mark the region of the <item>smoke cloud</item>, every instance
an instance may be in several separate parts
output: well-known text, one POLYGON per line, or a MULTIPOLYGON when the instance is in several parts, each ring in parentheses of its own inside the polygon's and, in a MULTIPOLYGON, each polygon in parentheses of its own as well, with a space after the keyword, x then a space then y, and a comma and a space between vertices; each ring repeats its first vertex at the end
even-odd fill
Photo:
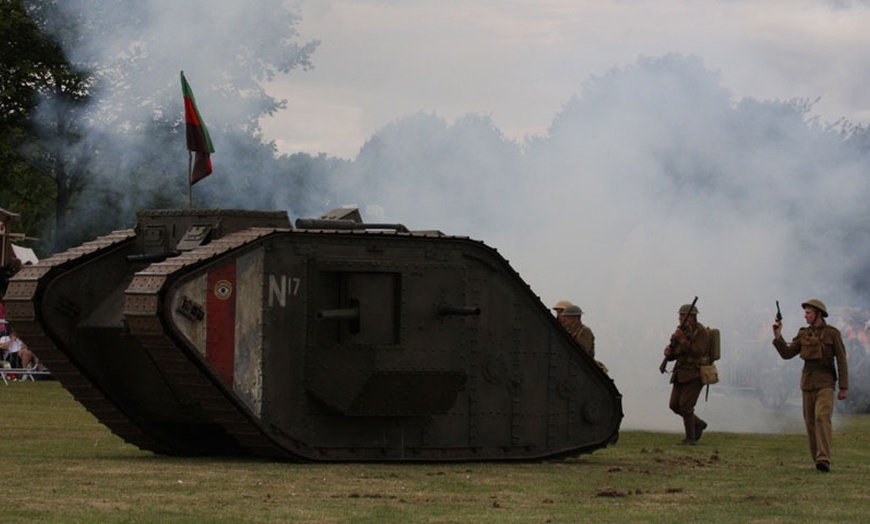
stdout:
MULTIPOLYGON (((787 338, 803 324, 800 302, 814 296, 831 307, 869 306, 863 280, 868 258, 868 150, 854 145, 864 129, 846 135, 806 117, 809 101, 737 100, 699 56, 669 54, 641 58, 588 79, 555 117, 547 133, 519 143, 505 138, 489 116, 470 114, 449 122, 435 114, 415 113, 387 125, 371 136, 355 159, 313 176, 329 178, 329 205, 358 204, 368 220, 470 236, 498 249, 548 306, 562 298, 578 303, 596 336, 597 357, 607 365, 625 400, 625 429, 680 430, 680 419, 667 411, 668 381, 657 369, 680 307, 698 295, 699 321, 722 331, 721 385, 711 387, 709 402, 699 402, 698 411, 714 431, 760 432, 801 431, 799 409, 772 411, 760 406, 756 389, 761 383, 785 383, 794 403, 799 377, 799 362, 780 363, 770 342, 775 300, 782 302, 787 338)), ((227 56, 242 51, 269 55, 271 42, 294 22, 270 20, 275 2, 238 3, 226 0, 209 4, 153 0, 130 7, 116 30, 90 35, 69 51, 76 61, 107 64, 124 89, 100 93, 104 118, 135 126, 144 119, 136 108, 181 113, 178 71, 184 68, 207 122, 254 124, 249 117, 262 109, 262 82, 282 69, 280 65, 251 80, 249 97, 228 104, 222 81, 252 76, 231 66, 227 56), (147 42, 149 54, 166 57, 127 79, 125 66, 147 42), (130 101, 160 99, 162 104, 138 106, 130 101)), ((216 141, 222 173, 206 180, 222 190, 211 195, 219 207, 253 207, 265 201, 272 207, 294 210, 286 187, 274 187, 275 178, 246 177, 244 193, 233 173, 256 173, 262 166, 250 162, 235 164, 234 156, 250 158, 249 151, 222 146, 216 141)), ((125 170, 155 160, 128 156, 125 170)), ((275 63, 293 64, 293 57, 275 57, 275 63)), ((274 155, 276 150, 267 143, 259 154, 274 155)), ((120 16, 103 7, 100 16, 120 16)))
POLYGON ((451 125, 433 115, 418 114, 386 126, 366 144, 343 182, 360 181, 348 194, 365 195, 394 221, 476 237, 499 249, 548 305, 565 298, 583 307, 585 321, 596 334, 597 357, 604 361, 625 397, 626 429, 679 429, 679 419, 666 409, 669 386, 657 370, 665 344, 677 324, 677 308, 698 296, 701 323, 721 329, 723 360, 718 364, 724 383, 712 387, 709 403, 699 402, 698 410, 717 430, 763 432, 801 429, 799 409, 771 413, 759 404, 759 387, 793 395, 783 401, 796 401, 800 362, 781 362, 771 343, 775 300, 782 303, 787 338, 803 325, 801 302, 815 296, 832 306, 866 306, 866 296, 854 278, 866 267, 866 200, 868 191, 866 150, 852 147, 846 136, 805 117, 812 105, 804 101, 770 102, 747 99, 737 102, 697 56, 640 57, 636 62, 589 79, 557 115, 547 135, 520 145, 503 139, 488 118, 469 116, 451 125))

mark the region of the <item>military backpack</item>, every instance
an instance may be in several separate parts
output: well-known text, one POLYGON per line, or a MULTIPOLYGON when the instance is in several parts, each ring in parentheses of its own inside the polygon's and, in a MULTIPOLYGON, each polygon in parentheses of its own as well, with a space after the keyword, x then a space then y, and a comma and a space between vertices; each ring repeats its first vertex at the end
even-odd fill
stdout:
POLYGON ((710 341, 710 345, 709 352, 704 362, 700 366, 700 375, 701 383, 708 386, 719 382, 718 371, 714 363, 720 358, 720 331, 716 328, 707 328, 710 341))
POLYGON ((710 353, 708 356, 708 363, 712 363, 720 359, 720 330, 717 328, 707 328, 709 336, 711 343, 710 349, 710 353))

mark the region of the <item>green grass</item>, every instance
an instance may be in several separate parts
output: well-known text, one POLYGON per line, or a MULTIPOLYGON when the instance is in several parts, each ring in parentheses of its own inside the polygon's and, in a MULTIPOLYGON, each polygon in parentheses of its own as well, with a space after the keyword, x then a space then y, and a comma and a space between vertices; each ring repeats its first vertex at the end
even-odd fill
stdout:
POLYGON ((677 447, 678 434, 624 431, 617 445, 587 455, 562 461, 516 464, 468 463, 416 465, 378 464, 299 464, 220 459, 191 459, 156 456, 125 444, 96 421, 55 382, 0 384, 0 440, 4 449, 5 488, 0 496, 0 522, 499 522, 863 522, 870 502, 870 415, 845 416, 838 423, 833 446, 834 470, 828 475, 814 471, 803 434, 773 435, 708 433, 696 448, 677 447))

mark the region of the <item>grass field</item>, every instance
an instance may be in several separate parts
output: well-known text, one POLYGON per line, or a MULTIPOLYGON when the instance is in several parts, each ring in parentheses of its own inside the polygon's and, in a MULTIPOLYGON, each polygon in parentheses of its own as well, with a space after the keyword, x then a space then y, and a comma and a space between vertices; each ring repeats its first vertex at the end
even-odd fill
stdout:
POLYGON ((533 522, 867 522, 870 499, 870 415, 849 415, 839 422, 834 439, 832 473, 815 472, 803 434, 775 435, 707 433, 697 447, 677 447, 678 434, 623 431, 618 444, 588 455, 561 461, 519 464, 466 463, 419 465, 373 464, 298 464, 218 459, 188 459, 157 456, 126 444, 96 421, 55 381, 0 384, 0 436, 6 484, 0 502, 0 522, 533 522))

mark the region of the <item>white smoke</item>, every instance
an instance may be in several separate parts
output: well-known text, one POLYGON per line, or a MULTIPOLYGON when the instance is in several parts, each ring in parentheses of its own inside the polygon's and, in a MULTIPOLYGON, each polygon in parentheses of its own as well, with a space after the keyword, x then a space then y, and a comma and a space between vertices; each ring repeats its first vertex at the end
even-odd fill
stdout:
POLYGON ((645 59, 589 80, 556 118, 548 136, 527 143, 520 158, 518 145, 495 141, 498 129, 487 130, 487 118, 468 118, 452 125, 434 116, 416 115, 381 129, 364 147, 347 181, 362 182, 354 190, 369 194, 395 221, 480 238, 503 253, 548 306, 562 298, 582 306, 585 321, 597 335, 597 355, 607 366, 625 398, 625 429, 681 429, 679 419, 667 410, 669 386, 658 370, 664 347, 677 323, 677 308, 699 296, 700 321, 722 331, 721 385, 713 386, 710 404, 699 402, 698 411, 716 430, 765 432, 799 428, 800 411, 770 412, 758 402, 758 388, 774 383, 791 392, 798 391, 799 363, 781 364, 771 343, 775 300, 782 303, 787 338, 803 324, 801 301, 816 296, 835 306, 866 303, 849 285, 854 269, 864 264, 866 252, 837 240, 847 231, 858 231, 870 188, 862 173, 869 159, 843 145, 840 136, 803 119, 806 104, 744 100, 737 104, 698 57, 668 56, 645 59))
MULTIPOLYGON (((723 330, 721 372, 726 379, 747 369, 787 374, 795 391, 799 377, 794 365, 777 366, 769 331, 775 299, 782 303, 787 338, 802 324, 799 302, 813 296, 835 305, 865 304, 867 298, 851 293, 848 276, 864 265, 864 248, 849 252, 841 240, 865 216, 867 156, 847 157, 837 140, 783 103, 746 99, 737 101, 697 56, 663 55, 645 58, 587 80, 555 118, 548 133, 519 144, 505 138, 489 117, 470 115, 448 122, 435 115, 415 114, 388 125, 375 134, 338 182, 336 202, 358 202, 363 209, 378 209, 377 222, 402 222, 413 228, 438 229, 483 240, 506 257, 547 306, 564 297, 580 305, 597 338, 597 352, 624 395, 625 429, 679 429, 679 419, 667 411, 668 384, 657 370, 665 343, 676 325, 677 308, 699 296, 700 322, 723 330)), ((72 60, 106 65, 104 73, 122 81, 100 96, 104 117, 135 126, 142 120, 131 100, 176 100, 155 106, 166 112, 181 110, 178 70, 185 70, 207 122, 244 121, 263 86, 251 80, 250 96, 229 104, 221 90, 227 78, 211 76, 215 70, 238 79, 247 73, 226 67, 233 53, 268 54, 280 27, 292 26, 292 20, 272 20, 278 2, 176 2, 161 0, 128 4, 128 12, 109 13, 105 2, 79 0, 65 5, 94 9, 94 16, 119 17, 115 30, 90 35, 70 50, 72 60), (162 58, 130 77, 123 64, 144 52, 162 58), (113 113, 118 106, 131 112, 113 113)), ((764 411, 751 389, 714 385, 709 403, 697 407, 714 431, 791 431, 800 413, 764 411)), ((215 162, 233 163, 232 149, 217 152, 215 162)), ((257 170, 255 165, 224 167, 229 172, 257 170)), ((275 187, 249 188, 273 194, 275 187)), ((239 198, 239 187, 225 198, 239 198)))

